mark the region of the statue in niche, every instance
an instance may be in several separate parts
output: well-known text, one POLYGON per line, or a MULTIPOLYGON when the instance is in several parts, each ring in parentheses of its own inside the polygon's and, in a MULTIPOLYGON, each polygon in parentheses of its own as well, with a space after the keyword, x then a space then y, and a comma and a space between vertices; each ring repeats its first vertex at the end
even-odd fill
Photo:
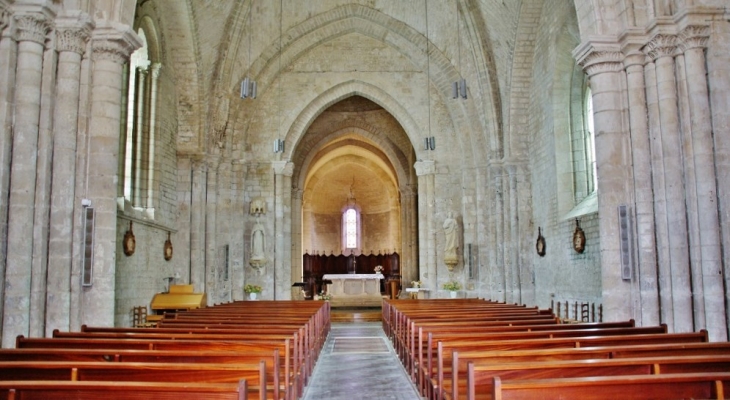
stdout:
POLYGON ((445 236, 444 261, 450 272, 458 262, 458 257, 457 253, 458 245, 458 224, 451 211, 446 218, 443 227, 445 236))
POLYGON ((264 226, 257 220, 256 223, 252 229, 251 236, 251 256, 249 262, 252 267, 259 269, 264 266, 266 262, 265 251, 266 240, 264 226))

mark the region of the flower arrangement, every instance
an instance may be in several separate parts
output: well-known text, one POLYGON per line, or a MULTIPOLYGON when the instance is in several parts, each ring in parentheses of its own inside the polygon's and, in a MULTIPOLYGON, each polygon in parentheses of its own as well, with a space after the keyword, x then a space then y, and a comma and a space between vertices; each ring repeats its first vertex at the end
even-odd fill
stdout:
POLYGON ((378 274, 382 274, 383 268, 381 265, 377 265, 374 269, 375 273, 378 274))
POLYGON ((420 288, 422 284, 423 283, 419 280, 415 281, 412 281, 411 284, 413 288, 420 288))
POLYGON ((328 301, 332 299, 332 295, 323 292, 319 294, 319 300, 321 300, 328 301))
POLYGON ((443 284, 443 289, 450 291, 457 291, 461 289, 461 286, 459 282, 455 281, 449 281, 443 284))
POLYGON ((248 284, 247 283, 244 287, 244 292, 247 293, 261 293, 262 291, 262 287, 258 285, 248 284))

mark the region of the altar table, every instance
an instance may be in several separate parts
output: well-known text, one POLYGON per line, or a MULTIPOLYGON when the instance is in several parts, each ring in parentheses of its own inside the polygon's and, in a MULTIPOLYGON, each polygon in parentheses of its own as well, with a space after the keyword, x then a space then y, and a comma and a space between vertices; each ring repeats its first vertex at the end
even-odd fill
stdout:
POLYGON ((327 293, 332 296, 330 301, 332 307, 346 307, 350 306, 371 307, 376 307, 381 306, 382 298, 380 290, 380 280, 385 277, 381 274, 324 274, 322 280, 329 280, 333 282, 327 285, 327 293))

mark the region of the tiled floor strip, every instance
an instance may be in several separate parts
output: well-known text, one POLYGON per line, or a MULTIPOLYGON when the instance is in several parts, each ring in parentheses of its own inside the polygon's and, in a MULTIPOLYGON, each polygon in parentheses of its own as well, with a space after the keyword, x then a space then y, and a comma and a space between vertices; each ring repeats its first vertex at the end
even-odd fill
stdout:
POLYGON ((372 399, 383 400, 417 400, 421 398, 398 359, 384 333, 380 322, 366 323, 333 323, 331 332, 315 368, 311 379, 302 400, 368 400, 372 399))

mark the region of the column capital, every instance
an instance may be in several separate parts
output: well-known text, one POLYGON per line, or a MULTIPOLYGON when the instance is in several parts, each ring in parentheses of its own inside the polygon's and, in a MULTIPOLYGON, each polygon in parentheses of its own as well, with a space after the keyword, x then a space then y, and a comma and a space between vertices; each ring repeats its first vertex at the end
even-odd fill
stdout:
POLYGON ((685 51, 697 48, 704 49, 706 46, 710 36, 710 27, 706 25, 693 25, 684 27, 678 34, 679 46, 685 51))
POLYGON ((155 79, 159 78, 160 71, 162 67, 162 64, 160 63, 152 63, 150 67, 150 70, 152 78, 155 79))
POLYGON ((661 34, 654 35, 648 42, 644 48, 644 53, 654 61, 663 57, 673 57, 677 51, 677 36, 673 34, 669 34, 659 33, 661 34))
POLYGON ((5 2, 4 0, 0 0, 0 32, 7 28, 10 22, 11 17, 11 13, 9 9, 9 7, 5 2))
POLYGON ((280 175, 289 176, 289 177, 293 176, 294 163, 287 161, 272 161, 272 167, 275 174, 280 175))
POLYGON ((435 161, 431 160, 421 160, 414 163, 414 167, 416 171, 416 175, 419 176, 427 175, 431 174, 435 174, 436 170, 435 165, 435 161))
POLYGON ((93 56, 95 60, 108 60, 120 64, 124 64, 129 58, 133 51, 142 46, 142 44, 138 36, 126 25, 116 24, 104 21, 104 23, 96 28, 92 34, 93 56))
POLYGON ((29 41, 44 45, 46 40, 47 35, 53 28, 52 14, 45 12, 30 12, 26 13, 14 14, 13 19, 16 30, 16 35, 17 41, 29 41))
POLYGON ((609 72, 618 72, 623 70, 623 63, 624 55, 621 50, 620 44, 616 38, 605 36, 591 36, 573 51, 573 56, 589 77, 597 74, 609 72))
POLYGON ((86 13, 78 13, 60 16, 56 21, 56 50, 60 52, 68 51, 80 54, 84 54, 87 42, 90 40, 92 31, 95 25, 93 21, 86 13))

